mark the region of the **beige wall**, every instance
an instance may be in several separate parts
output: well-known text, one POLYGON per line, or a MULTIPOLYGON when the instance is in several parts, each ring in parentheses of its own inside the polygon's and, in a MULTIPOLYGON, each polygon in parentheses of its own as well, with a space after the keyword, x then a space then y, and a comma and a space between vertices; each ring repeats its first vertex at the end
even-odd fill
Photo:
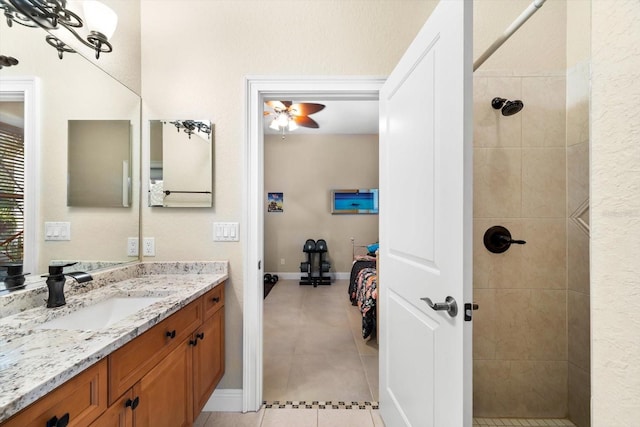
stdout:
MULTIPOLYGON (((521 75, 532 72, 550 72, 564 71, 566 67, 566 57, 565 50, 567 35, 565 30, 567 22, 566 1, 583 1, 582 0, 552 0, 546 2, 534 15, 481 66, 480 71, 495 70, 508 74, 521 75)), ((532 0, 474 0, 474 59, 480 56, 532 2, 532 0)))
POLYGON ((592 1, 591 163, 591 253, 592 403, 592 425, 597 426, 636 426, 640 417, 640 263, 637 258, 640 251, 640 146, 639 142, 640 128, 640 27, 640 3, 635 0, 626 0, 614 2, 592 1))
POLYGON ((226 374, 218 388, 242 388, 242 247, 240 243, 218 243, 212 241, 212 222, 217 221, 240 221, 242 216, 243 149, 244 79, 247 75, 388 75, 437 2, 420 0, 315 1, 311 0, 263 1, 259 0, 181 1, 180 5, 189 13, 176 13, 176 2, 142 0, 142 76, 143 98, 146 105, 145 120, 172 117, 210 118, 215 125, 214 204, 212 209, 143 209, 144 235, 155 238, 157 260, 196 260, 229 259, 230 275, 226 296, 226 374))
POLYGON ((265 213, 265 272, 299 272, 299 264, 307 258, 301 249, 306 239, 326 239, 328 248, 328 257, 332 265, 331 272, 350 272, 352 257, 351 236, 357 244, 370 244, 378 241, 378 215, 331 215, 330 189, 343 189, 378 188, 378 135, 301 135, 294 132, 283 139, 278 135, 266 135, 265 140, 265 192, 284 192, 284 213, 265 213), (281 264, 281 259, 285 259, 285 264, 281 264))

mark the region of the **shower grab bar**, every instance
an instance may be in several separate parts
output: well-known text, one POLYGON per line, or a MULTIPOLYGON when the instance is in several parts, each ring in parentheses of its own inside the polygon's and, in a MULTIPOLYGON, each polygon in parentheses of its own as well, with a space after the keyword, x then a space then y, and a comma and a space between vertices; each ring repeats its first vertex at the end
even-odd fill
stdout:
POLYGON ((473 71, 475 71, 508 39, 539 9, 540 9, 546 0, 534 0, 509 27, 505 30, 503 34, 499 36, 497 40, 492 44, 487 49, 473 64, 473 71))

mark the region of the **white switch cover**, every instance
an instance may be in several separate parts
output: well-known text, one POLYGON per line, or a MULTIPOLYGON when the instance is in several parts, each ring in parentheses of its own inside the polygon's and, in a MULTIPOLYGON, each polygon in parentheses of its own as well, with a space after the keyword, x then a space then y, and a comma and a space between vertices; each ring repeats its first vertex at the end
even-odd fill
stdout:
POLYGON ((213 227, 213 241, 239 241, 239 223, 235 222, 214 222, 213 227))
POLYGON ((45 222, 45 241, 71 241, 70 226, 70 222, 45 222))

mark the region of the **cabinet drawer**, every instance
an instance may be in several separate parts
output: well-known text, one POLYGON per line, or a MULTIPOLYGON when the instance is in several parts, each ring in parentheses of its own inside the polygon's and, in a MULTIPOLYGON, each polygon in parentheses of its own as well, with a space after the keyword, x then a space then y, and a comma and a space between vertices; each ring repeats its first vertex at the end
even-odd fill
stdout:
POLYGON ((217 286, 209 291, 203 296, 204 306, 204 318, 207 319, 214 313, 224 305, 224 285, 226 284, 222 283, 217 286))
POLYGON ((104 359, 81 373, 20 412, 1 425, 1 427, 46 426, 47 422, 55 417, 61 419, 68 413, 69 419, 68 427, 79 426, 83 427, 88 425, 107 409, 107 360, 104 359))
POLYGON ((109 356, 109 404, 112 404, 150 370, 166 355, 193 332, 202 323, 202 299, 198 299, 144 333, 116 351, 109 356))

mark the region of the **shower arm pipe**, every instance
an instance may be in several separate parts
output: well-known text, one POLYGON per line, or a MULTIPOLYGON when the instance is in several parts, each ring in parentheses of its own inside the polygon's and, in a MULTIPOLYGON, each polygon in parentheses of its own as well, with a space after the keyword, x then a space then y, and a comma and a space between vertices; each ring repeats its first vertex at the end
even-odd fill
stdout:
POLYGON ((536 12, 540 9, 546 0, 534 0, 516 19, 493 44, 491 44, 487 50, 473 63, 473 71, 475 71, 507 40, 536 12))

